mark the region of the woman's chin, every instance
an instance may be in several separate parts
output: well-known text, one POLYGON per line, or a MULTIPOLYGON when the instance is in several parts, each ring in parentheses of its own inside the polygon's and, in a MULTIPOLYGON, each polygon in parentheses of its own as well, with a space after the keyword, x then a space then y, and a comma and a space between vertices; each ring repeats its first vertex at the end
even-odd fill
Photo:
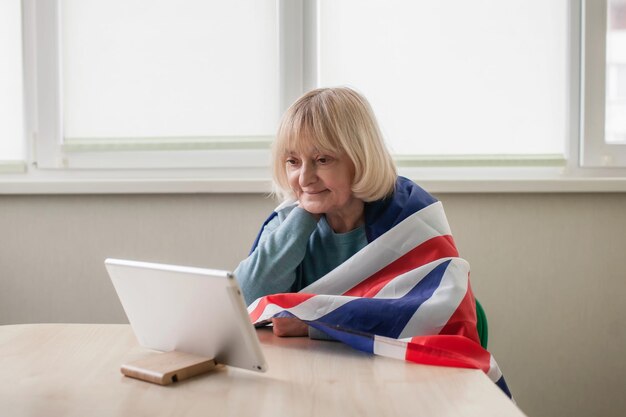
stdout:
POLYGON ((312 214, 315 214, 320 215, 325 213, 325 210, 323 206, 318 204, 314 204, 303 202, 305 203, 301 202, 300 206, 308 212, 312 214))

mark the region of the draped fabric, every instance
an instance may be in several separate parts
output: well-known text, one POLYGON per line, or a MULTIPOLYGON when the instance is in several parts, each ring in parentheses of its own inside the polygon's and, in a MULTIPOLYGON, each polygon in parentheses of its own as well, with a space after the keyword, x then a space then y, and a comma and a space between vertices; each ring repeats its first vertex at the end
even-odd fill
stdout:
POLYGON ((255 325, 262 325, 274 317, 295 317, 336 339, 357 349, 375 354, 422 364, 480 369, 510 397, 510 393, 499 368, 491 354, 481 347, 476 327, 476 305, 469 281, 469 264, 459 256, 441 203, 423 189, 407 179, 398 177, 394 194, 388 199, 365 204, 365 228, 368 245, 329 273, 299 292, 268 295, 255 300, 247 309, 255 325))

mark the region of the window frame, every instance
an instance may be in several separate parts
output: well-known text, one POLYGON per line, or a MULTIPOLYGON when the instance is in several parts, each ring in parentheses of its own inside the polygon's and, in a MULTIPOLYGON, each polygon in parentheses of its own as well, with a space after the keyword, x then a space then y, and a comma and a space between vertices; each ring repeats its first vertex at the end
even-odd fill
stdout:
MULTIPOLYGON (((26 77, 33 89, 26 94, 27 110, 29 118, 27 137, 33 142, 29 162, 41 170, 179 170, 174 175, 188 175, 183 170, 204 170, 207 177, 220 178, 233 169, 249 169, 253 171, 269 166, 269 150, 273 136, 216 136, 193 138, 152 138, 64 140, 63 129, 62 75, 61 16, 60 0, 24 0, 24 12, 25 30, 24 38, 25 62, 28 69, 26 77)), ((282 74, 293 72, 294 60, 285 53, 292 54, 293 45, 284 41, 291 35, 282 29, 278 35, 279 55, 281 72, 277 75, 281 81, 279 95, 281 110, 301 86, 294 77, 283 77, 282 74)), ((302 11, 292 7, 287 7, 282 0, 276 10, 282 22, 292 22, 294 14, 302 11)), ((286 28, 293 33, 296 25, 286 28)))
POLYGON ((607 0, 582 0, 580 21, 581 27, 580 45, 581 90, 580 122, 580 166, 584 168, 619 168, 626 167, 626 144, 614 144, 606 143, 605 138, 606 82, 606 52, 607 30, 607 0))

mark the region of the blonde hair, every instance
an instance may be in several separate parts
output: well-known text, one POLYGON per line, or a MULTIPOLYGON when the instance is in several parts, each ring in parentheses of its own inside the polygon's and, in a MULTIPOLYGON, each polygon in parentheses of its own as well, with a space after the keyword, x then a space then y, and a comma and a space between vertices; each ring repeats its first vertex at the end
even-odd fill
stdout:
POLYGON ((347 87, 315 89, 305 94, 289 107, 283 116, 272 148, 273 160, 273 172, 275 192, 284 199, 293 198, 293 193, 288 183, 284 157, 290 152, 302 150, 307 145, 312 145, 320 151, 347 155, 355 166, 352 188, 355 197, 367 202, 381 199, 393 193, 397 175, 395 166, 385 143, 370 105, 362 95, 347 87))

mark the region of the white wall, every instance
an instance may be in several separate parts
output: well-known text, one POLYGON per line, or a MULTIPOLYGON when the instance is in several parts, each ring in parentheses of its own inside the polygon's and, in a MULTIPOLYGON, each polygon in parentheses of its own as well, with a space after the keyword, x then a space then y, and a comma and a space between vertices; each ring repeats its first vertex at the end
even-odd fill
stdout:
MULTIPOLYGON (((626 358, 626 332, 624 298, 626 291, 626 194, 447 194, 438 196, 443 202, 461 254, 472 264, 472 286, 487 312, 490 326, 490 350, 496 356, 519 405, 530 416, 623 416, 626 410, 626 358)), ((39 322, 125 322, 125 318, 102 264, 105 257, 119 257, 215 268, 232 269, 245 256, 261 222, 276 203, 260 195, 203 195, 27 196, 0 196, 0 324, 39 322)))

